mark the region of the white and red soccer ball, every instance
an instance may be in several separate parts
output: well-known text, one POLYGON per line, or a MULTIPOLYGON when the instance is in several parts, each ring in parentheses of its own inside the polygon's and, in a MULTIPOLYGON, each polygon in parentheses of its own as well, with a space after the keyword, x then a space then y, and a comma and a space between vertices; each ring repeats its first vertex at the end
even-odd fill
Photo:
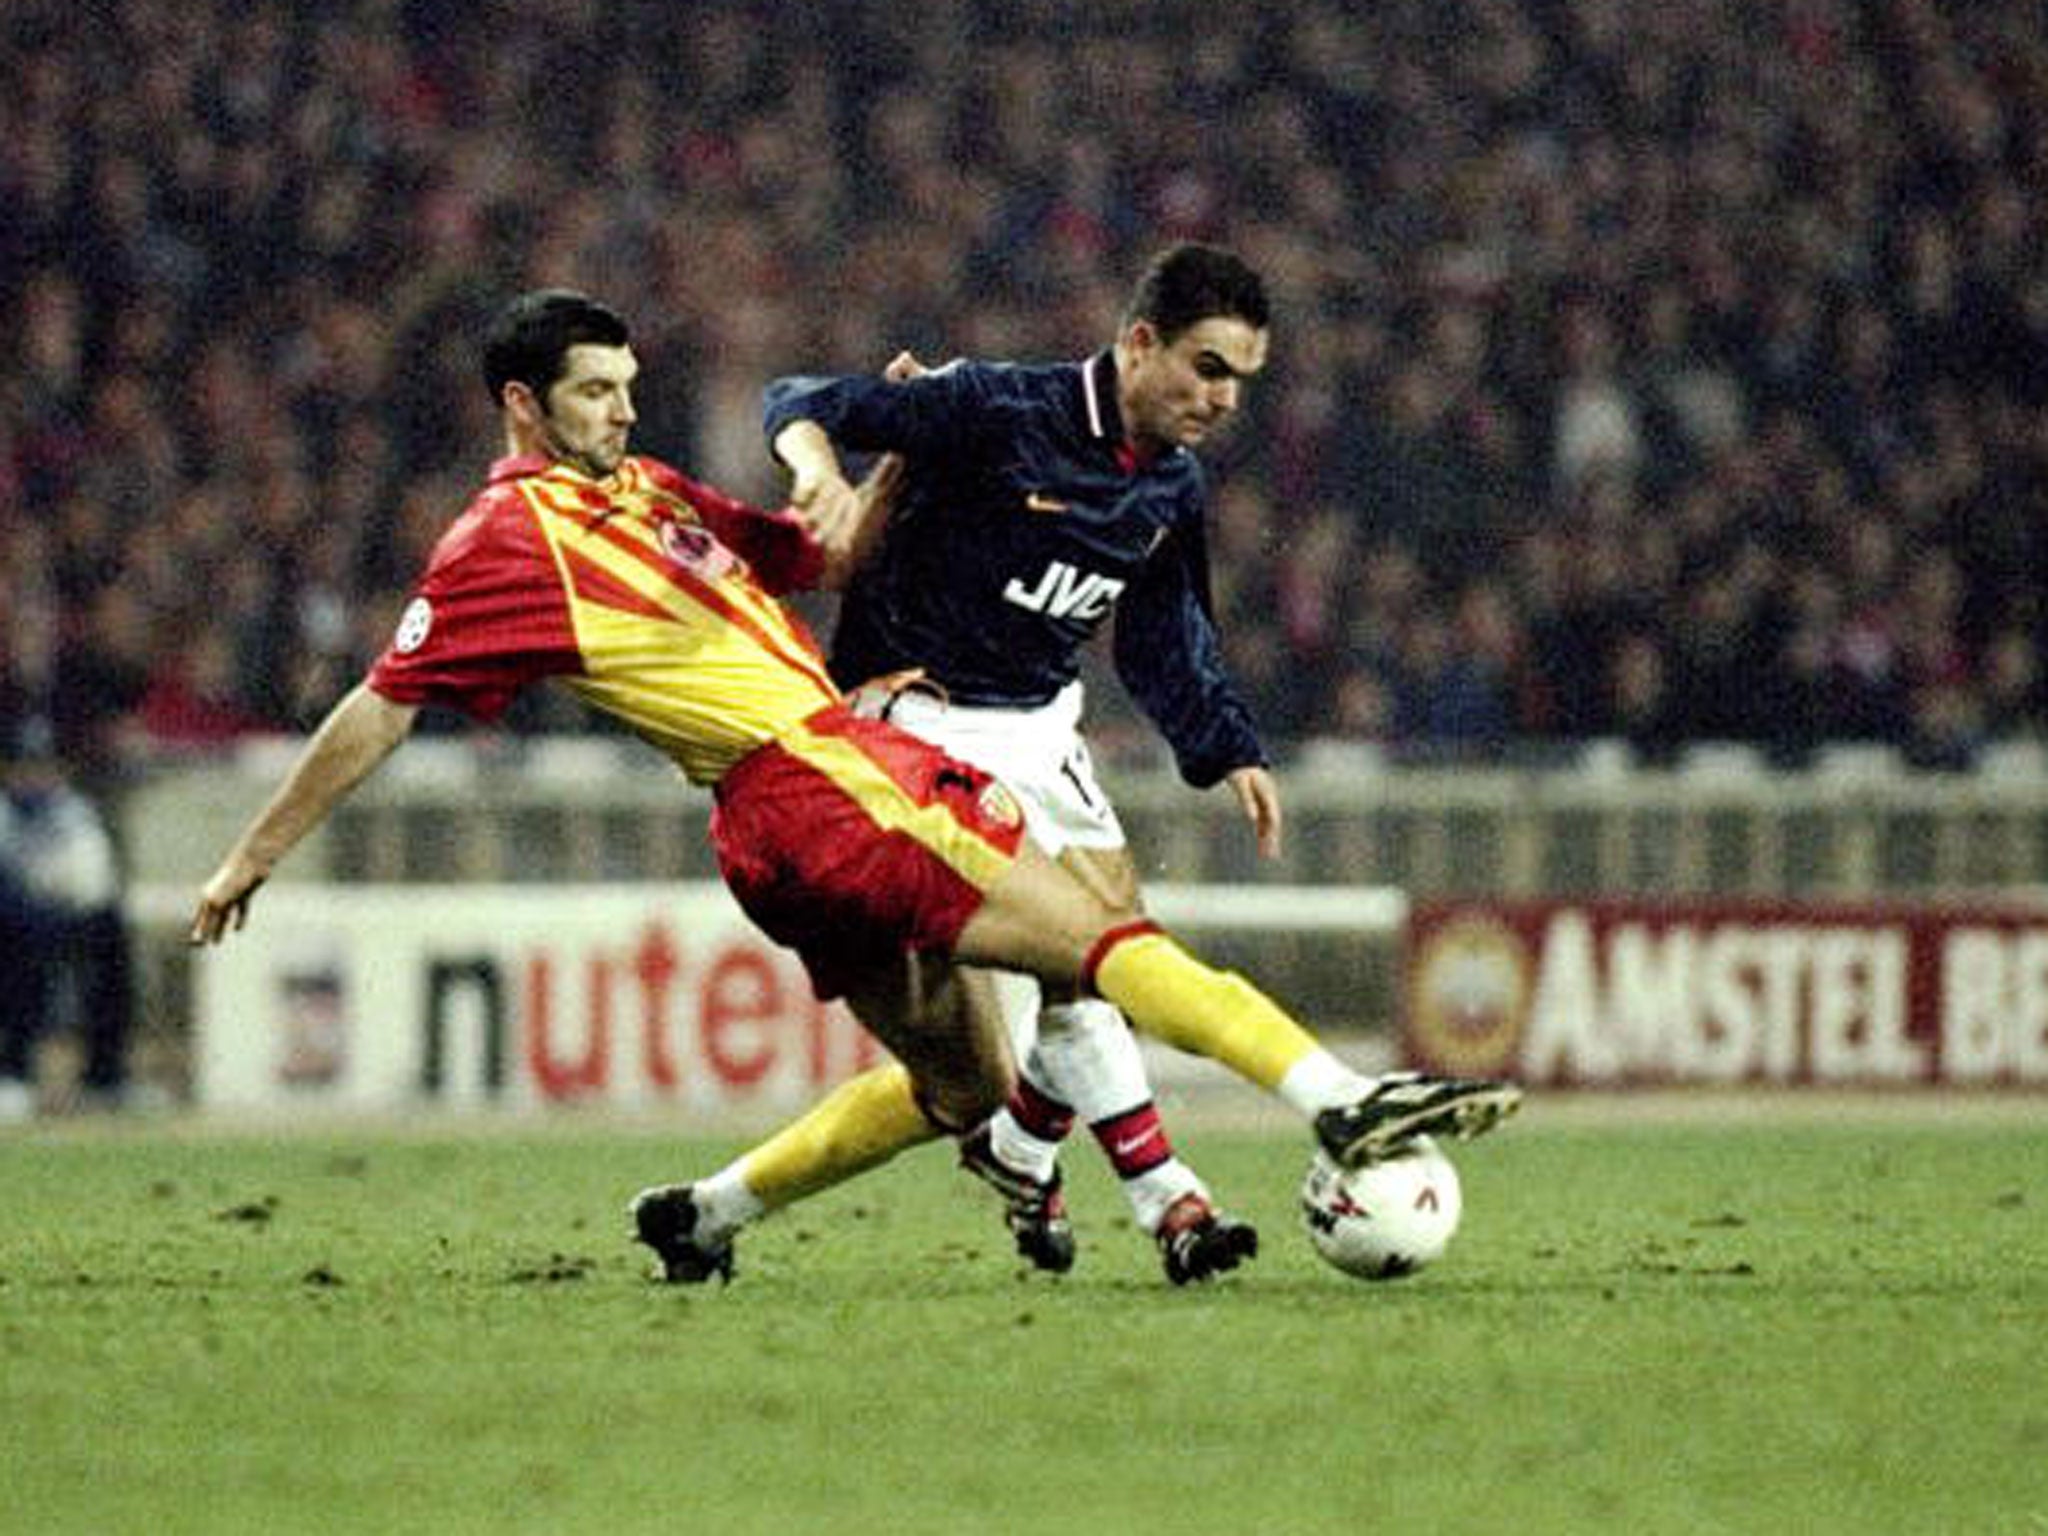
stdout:
POLYGON ((1420 1137, 1383 1158, 1349 1170, 1318 1151, 1304 1178, 1301 1193, 1303 1219, 1312 1245, 1320 1256, 1340 1271, 1361 1279, 1382 1280, 1408 1275, 1441 1257, 1459 1226, 1463 1196, 1455 1167, 1431 1138, 1420 1137))

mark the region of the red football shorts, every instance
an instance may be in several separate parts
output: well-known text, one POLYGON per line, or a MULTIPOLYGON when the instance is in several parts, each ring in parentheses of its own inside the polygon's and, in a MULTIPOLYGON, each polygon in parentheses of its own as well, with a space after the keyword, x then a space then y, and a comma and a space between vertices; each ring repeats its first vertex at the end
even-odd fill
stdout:
POLYGON ((740 760, 717 784, 711 834, 723 877, 750 918, 772 939, 799 952, 820 998, 840 997, 853 979, 888 957, 911 951, 950 950, 992 886, 1013 865, 1025 833, 1018 802, 995 778, 884 721, 857 717, 844 705, 832 705, 740 760))

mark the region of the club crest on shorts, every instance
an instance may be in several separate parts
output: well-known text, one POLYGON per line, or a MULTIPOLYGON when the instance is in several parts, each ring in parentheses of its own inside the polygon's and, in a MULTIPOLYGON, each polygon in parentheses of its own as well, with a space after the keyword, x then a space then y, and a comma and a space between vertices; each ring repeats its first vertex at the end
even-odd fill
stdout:
POLYGON ((1010 790, 1000 782, 992 780, 981 789, 977 798, 977 807, 980 814, 986 821, 1006 829, 1018 825, 1022 819, 1021 807, 1010 790))
POLYGON ((410 654, 424 644, 431 632, 433 617, 431 605, 424 596, 416 596, 407 605, 402 613, 394 634, 393 649, 400 654, 410 654))

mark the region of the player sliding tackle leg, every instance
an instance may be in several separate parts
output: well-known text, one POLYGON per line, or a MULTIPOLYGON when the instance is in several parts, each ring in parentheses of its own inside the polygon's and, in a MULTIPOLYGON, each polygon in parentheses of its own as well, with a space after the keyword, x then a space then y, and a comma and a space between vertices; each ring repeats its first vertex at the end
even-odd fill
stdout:
MULTIPOLYGON (((959 937, 953 956, 964 963, 1029 969, 1051 982, 1072 984, 1115 1005, 1139 1029, 1177 1048, 1211 1058, 1280 1098, 1308 1119, 1320 1147, 1347 1167, 1370 1161, 1423 1134, 1467 1138, 1489 1130, 1518 1107, 1520 1091, 1508 1084, 1436 1078, 1403 1072, 1370 1079, 1350 1069, 1247 979, 1204 965, 1155 924, 1108 909, 1028 841, 959 937)), ((937 1125, 921 1111, 907 1074, 890 1065, 855 1078, 787 1127, 706 1180, 645 1190, 632 1204, 637 1236, 660 1256, 664 1277, 684 1282, 731 1276, 733 1235, 746 1223, 885 1162, 903 1149, 959 1128, 937 1125)), ((973 1010, 990 1006, 988 997, 970 986, 948 994, 948 1006, 973 1010)), ((888 990, 872 988, 867 1005, 888 990)))

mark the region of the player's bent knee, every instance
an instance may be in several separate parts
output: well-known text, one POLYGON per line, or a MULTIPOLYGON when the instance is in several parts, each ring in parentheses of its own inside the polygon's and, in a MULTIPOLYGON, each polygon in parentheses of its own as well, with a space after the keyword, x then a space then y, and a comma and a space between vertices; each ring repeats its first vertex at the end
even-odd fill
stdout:
POLYGON ((954 956, 965 962, 1027 972, 1057 985, 1071 986, 1081 982, 1088 957, 1101 933, 1139 918, 1135 906, 1109 902, 1032 844, 995 886, 959 936, 954 956))
POLYGON ((913 1095, 921 1113, 941 1134, 960 1136, 991 1117, 1008 1099, 1014 1081, 1006 1074, 993 1074, 973 1082, 913 1083, 913 1095))

